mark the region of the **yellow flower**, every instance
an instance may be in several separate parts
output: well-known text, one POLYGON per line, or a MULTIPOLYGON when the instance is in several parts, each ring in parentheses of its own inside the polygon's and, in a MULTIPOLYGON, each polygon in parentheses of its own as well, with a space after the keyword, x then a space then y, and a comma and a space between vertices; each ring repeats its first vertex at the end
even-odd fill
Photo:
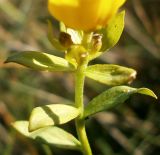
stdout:
POLYGON ((100 28, 107 25, 111 18, 116 14, 118 10, 123 4, 126 0, 48 0, 48 8, 51 14, 58 20, 64 22, 65 25, 71 28, 76 29, 80 29, 85 31, 94 30, 98 28, 100 28))

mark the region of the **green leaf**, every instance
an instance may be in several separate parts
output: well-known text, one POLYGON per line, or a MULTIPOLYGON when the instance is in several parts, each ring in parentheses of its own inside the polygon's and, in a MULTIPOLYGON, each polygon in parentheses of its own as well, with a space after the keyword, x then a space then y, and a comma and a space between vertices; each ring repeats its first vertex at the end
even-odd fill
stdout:
POLYGON ((74 136, 60 128, 53 126, 51 126, 39 129, 35 131, 31 132, 28 131, 28 125, 29 125, 28 121, 18 121, 12 124, 12 125, 18 132, 27 137, 32 139, 39 140, 40 140, 45 143, 53 145, 60 148, 73 149, 79 149, 80 147, 80 143, 74 136))
POLYGON ((109 85, 119 85, 127 83, 130 83, 135 79, 136 75, 136 71, 130 68, 128 68, 116 65, 106 64, 100 64, 96 65, 90 66, 86 69, 86 76, 101 83, 109 85))
POLYGON ((111 48, 116 45, 120 38, 124 28, 124 21, 125 15, 125 11, 121 11, 123 12, 118 13, 111 21, 107 27, 101 30, 102 35, 103 33, 103 38, 102 40, 103 44, 101 50, 104 51, 105 51, 111 48))
POLYGON ((75 70, 75 67, 73 65, 69 64, 67 60, 64 59, 50 54, 34 51, 24 51, 26 52, 19 53, 9 57, 5 62, 5 63, 14 62, 30 68, 33 69, 43 71, 71 71, 75 70))
POLYGON ((139 89, 133 88, 126 86, 117 86, 109 89, 93 99, 93 100, 89 102, 89 103, 85 108, 84 114, 84 118, 94 114, 101 111, 110 109, 120 104, 125 102, 131 95, 136 93, 148 95, 153 97, 157 99, 157 96, 150 90, 146 88, 141 88, 139 89))
POLYGON ((79 110, 76 108, 70 105, 60 104, 51 104, 53 105, 48 105, 40 107, 38 107, 34 108, 31 114, 29 121, 29 131, 33 131, 40 128, 47 126, 54 125, 63 124, 70 121, 71 120, 75 118, 79 115, 79 110))

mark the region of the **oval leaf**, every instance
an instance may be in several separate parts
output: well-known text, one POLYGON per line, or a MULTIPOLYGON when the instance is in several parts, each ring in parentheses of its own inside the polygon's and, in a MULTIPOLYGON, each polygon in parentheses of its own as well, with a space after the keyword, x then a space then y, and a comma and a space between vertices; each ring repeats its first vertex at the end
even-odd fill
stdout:
POLYGON ((121 11, 123 12, 118 13, 111 21, 107 27, 101 30, 101 32, 103 35, 103 40, 102 38, 103 45, 101 50, 104 51, 105 51, 113 47, 119 40, 123 31, 124 27, 124 21, 125 15, 125 11, 121 11))
POLYGON ((102 65, 98 64, 98 65, 89 66, 86 70, 86 76, 101 83, 109 85, 119 85, 127 83, 131 83, 136 77, 136 71, 130 68, 128 68, 116 65, 107 65, 109 64, 102 65))
POLYGON ((31 114, 29 121, 29 131, 31 131, 47 126, 54 125, 63 124, 70 121, 71 120, 75 118, 79 115, 79 110, 76 108, 72 106, 63 104, 51 104, 53 105, 48 105, 40 107, 34 108, 31 114))
POLYGON ((9 57, 5 62, 5 63, 14 62, 30 68, 32 69, 44 71, 71 71, 75 70, 75 67, 72 65, 68 63, 68 61, 62 58, 49 54, 41 52, 33 51, 24 51, 26 52, 19 53, 9 57))
POLYGON ((141 88, 139 89, 133 88, 126 86, 117 86, 110 89, 109 89, 93 99, 85 108, 84 114, 84 118, 101 111, 110 109, 120 104, 125 102, 130 96, 131 95, 136 93, 143 94, 151 96, 155 98, 157 98, 155 94, 150 90, 146 88, 141 88))
POLYGON ((60 128, 53 126, 51 126, 39 129, 35 131, 31 132, 28 131, 28 127, 29 123, 28 121, 18 121, 12 124, 12 126, 19 132, 23 135, 30 138, 34 139, 41 140, 45 143, 53 145, 60 148, 73 149, 79 149, 80 147, 80 143, 74 136, 60 128))

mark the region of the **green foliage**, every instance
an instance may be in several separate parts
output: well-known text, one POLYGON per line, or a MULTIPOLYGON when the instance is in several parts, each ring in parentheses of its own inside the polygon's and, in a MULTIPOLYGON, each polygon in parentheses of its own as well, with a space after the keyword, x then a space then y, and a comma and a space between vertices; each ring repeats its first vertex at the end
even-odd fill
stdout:
POLYGON ((116 45, 120 38, 122 34, 124 27, 124 21, 125 15, 125 11, 121 11, 123 12, 118 13, 114 19, 113 17, 113 19, 106 28, 104 28, 100 31, 103 35, 102 43, 103 41, 102 49, 100 50, 105 51, 111 48, 116 45))
POLYGON ((86 49, 82 46, 78 45, 75 45, 71 47, 68 51, 65 58, 66 58, 66 60, 72 64, 76 67, 78 67, 76 66, 82 62, 82 61, 86 59, 87 53, 86 49))
POLYGON ((46 126, 55 125, 63 124, 70 121, 71 120, 75 118, 79 115, 79 111, 78 109, 74 107, 69 105, 59 104, 54 104, 50 105, 46 105, 41 107, 38 107, 34 108, 31 114, 29 121, 29 131, 33 131, 35 130, 46 126))
POLYGON ((14 62, 39 71, 59 71, 74 72, 75 76, 75 106, 60 104, 53 104, 34 108, 30 116, 29 122, 27 121, 20 121, 13 123, 13 127, 19 132, 29 138, 42 140, 44 143, 48 143, 56 146, 62 148, 78 149, 83 152, 84 155, 92 155, 92 154, 86 134, 85 129, 85 118, 98 112, 111 109, 123 103, 133 94, 137 93, 151 96, 157 98, 155 94, 150 89, 144 88, 137 89, 126 86, 116 86, 114 85, 119 85, 131 83, 136 77, 136 71, 133 69, 111 64, 100 64, 88 66, 89 61, 96 58, 105 51, 115 46, 118 41, 119 40, 124 28, 124 23, 125 11, 122 11, 115 16, 105 28, 95 32, 84 32, 68 28, 62 23, 60 23, 60 31, 57 36, 54 31, 51 22, 48 22, 48 38, 54 47, 55 48, 61 51, 65 51, 65 59, 46 53, 34 51, 26 51, 9 57, 6 61, 6 63, 10 62, 14 62), (99 82, 110 86, 114 86, 96 97, 88 103, 88 104, 84 109, 83 100, 83 92, 85 76, 99 82), (75 119, 76 128, 79 141, 69 133, 55 126, 66 123, 74 119, 75 119))
POLYGON ((26 52, 19 53, 9 57, 5 62, 5 63, 14 62, 23 65, 32 69, 43 71, 71 71, 75 70, 74 66, 69 63, 68 62, 68 61, 62 58, 45 53, 41 52, 33 51, 24 51, 26 52))
POLYGON ((126 86, 117 86, 109 89, 93 99, 93 100, 89 102, 87 106, 85 107, 84 114, 84 118, 94 114, 101 111, 106 110, 113 108, 118 105, 124 103, 131 95, 136 93, 143 94, 151 96, 155 98, 157 98, 155 94, 150 90, 146 88, 141 88, 139 89, 133 88, 126 86))
POLYGON ((127 83, 130 83, 135 79, 136 75, 136 71, 130 68, 128 68, 116 65, 106 64, 102 64, 104 65, 96 64, 98 65, 93 65, 88 67, 86 70, 86 76, 101 83, 108 85, 119 85, 127 83))
POLYGON ((69 133, 65 131, 64 130, 54 126, 51 126, 39 129, 35 131, 31 132, 28 131, 28 127, 29 123, 28 121, 18 121, 12 124, 12 125, 18 132, 27 137, 33 139, 37 140, 41 140, 42 142, 47 143, 51 145, 53 145, 60 148, 75 149, 79 149, 80 147, 80 142, 73 136, 69 133))

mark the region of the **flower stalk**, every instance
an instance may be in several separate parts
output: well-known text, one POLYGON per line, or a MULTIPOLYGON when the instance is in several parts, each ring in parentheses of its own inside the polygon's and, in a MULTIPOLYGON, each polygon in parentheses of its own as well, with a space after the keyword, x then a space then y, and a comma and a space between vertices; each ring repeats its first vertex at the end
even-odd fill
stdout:
POLYGON ((92 153, 88 140, 86 133, 85 126, 85 121, 86 120, 82 119, 84 110, 83 95, 84 89, 85 73, 85 70, 87 66, 87 62, 86 62, 82 63, 82 64, 78 66, 77 71, 75 73, 75 103, 76 107, 80 110, 80 116, 75 120, 76 128, 79 140, 81 143, 81 151, 82 151, 84 155, 92 155, 92 153))

